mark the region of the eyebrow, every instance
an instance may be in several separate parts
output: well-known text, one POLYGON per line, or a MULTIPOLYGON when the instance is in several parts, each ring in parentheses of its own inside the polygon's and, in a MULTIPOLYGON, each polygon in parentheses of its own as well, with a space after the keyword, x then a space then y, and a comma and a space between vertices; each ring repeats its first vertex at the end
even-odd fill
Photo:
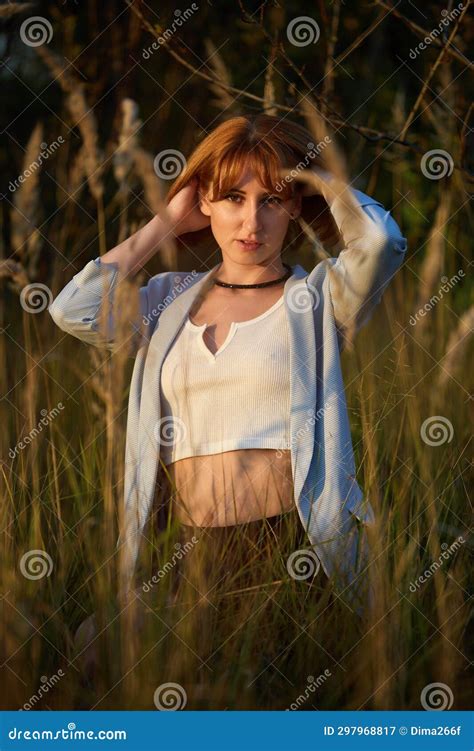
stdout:
MULTIPOLYGON (((246 192, 240 189, 236 188, 230 188, 228 192, 233 192, 238 193, 246 196, 246 192)), ((271 192, 273 193, 268 192, 264 192, 259 195, 264 196, 272 196, 274 195, 278 197, 276 192, 271 192)))

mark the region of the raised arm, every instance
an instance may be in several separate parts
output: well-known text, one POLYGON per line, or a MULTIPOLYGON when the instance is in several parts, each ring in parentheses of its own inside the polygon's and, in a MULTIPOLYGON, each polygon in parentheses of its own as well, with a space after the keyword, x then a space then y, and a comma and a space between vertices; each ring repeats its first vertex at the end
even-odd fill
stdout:
MULTIPOLYGON (((337 258, 330 259, 329 285, 336 323, 341 335, 341 343, 350 338, 368 321, 387 286, 403 262, 408 243, 388 210, 379 202, 357 189, 349 188, 345 191, 340 189, 340 184, 328 173, 319 169, 314 169, 320 180, 319 189, 328 204, 341 236, 344 246, 337 258)), ((311 283, 311 273, 307 279, 311 283)))
MULTIPOLYGON (((121 325, 118 320, 116 297, 118 284, 121 278, 118 263, 104 263, 100 257, 90 261, 66 284, 53 301, 48 310, 54 321, 61 330, 89 344, 115 351, 120 345, 117 339, 117 327, 121 325)), ((140 330, 140 318, 145 322, 148 311, 148 285, 132 293, 127 312, 119 305, 120 310, 124 317, 129 316, 128 320, 131 327, 120 342, 127 347, 129 355, 134 355, 139 341, 134 337, 140 330), (134 295, 138 295, 138 307, 136 299, 134 295)))
POLYGON ((159 286, 166 273, 153 276, 144 287, 138 288, 132 284, 128 286, 129 295, 116 306, 117 285, 124 280, 132 281, 141 267, 165 244, 167 239, 200 229, 210 222, 199 210, 195 184, 190 183, 177 194, 169 204, 164 218, 156 216, 141 229, 102 256, 90 261, 69 281, 52 302, 48 309, 55 323, 64 331, 87 343, 114 351, 119 347, 126 346, 128 355, 133 356, 148 326, 152 322, 149 303, 151 290, 154 286, 154 302, 159 296, 159 286))

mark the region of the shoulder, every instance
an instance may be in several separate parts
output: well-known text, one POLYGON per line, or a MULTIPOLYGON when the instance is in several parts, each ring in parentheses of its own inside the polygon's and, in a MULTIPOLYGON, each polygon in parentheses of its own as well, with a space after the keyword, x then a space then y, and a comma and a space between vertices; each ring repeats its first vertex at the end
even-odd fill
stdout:
POLYGON ((319 261, 315 267, 310 272, 307 277, 308 286, 322 287, 329 274, 329 268, 335 266, 338 262, 338 258, 330 256, 319 261))
POLYGON ((173 291, 178 295, 201 278, 205 272, 200 273, 195 270, 191 271, 169 271, 158 273, 150 278, 146 286, 148 293, 152 295, 156 294, 169 293, 173 291))
POLYGON ((148 311, 148 315, 152 318, 159 317, 162 311, 176 299, 186 290, 200 279, 201 279, 205 272, 198 272, 194 270, 189 272, 185 271, 170 271, 162 272, 151 277, 145 287, 142 287, 142 294, 147 298, 144 306, 148 311))

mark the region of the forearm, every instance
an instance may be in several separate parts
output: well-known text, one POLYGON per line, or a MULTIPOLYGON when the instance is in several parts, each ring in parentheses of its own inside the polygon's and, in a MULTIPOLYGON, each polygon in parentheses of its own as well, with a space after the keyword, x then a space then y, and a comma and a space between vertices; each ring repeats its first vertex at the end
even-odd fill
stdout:
POLYGON ((375 250, 395 246, 397 251, 406 251, 406 241, 393 218, 380 202, 359 190, 348 186, 346 191, 342 190, 342 185, 329 173, 319 169, 316 171, 321 180, 319 189, 326 201, 339 231, 344 249, 344 256, 348 260, 348 251, 356 250, 356 256, 361 252, 373 255, 375 250))
MULTIPOLYGON (((115 332, 119 311, 115 310, 115 289, 122 278, 134 276, 168 239, 172 239, 171 222, 156 215, 145 226, 103 255, 88 262, 60 291, 49 307, 49 312, 59 328, 87 343, 112 349, 115 345, 115 332), (100 318, 104 300, 107 296, 109 301, 109 310, 108 331, 102 331, 100 318)), ((120 310, 125 316, 129 316, 133 330, 147 312, 147 286, 138 289, 139 315, 135 317, 135 311, 120 310)))
POLYGON ((167 240, 171 242, 174 236, 172 224, 164 221, 160 216, 156 216, 132 235, 100 257, 100 262, 106 264, 115 264, 121 275, 135 275, 159 249, 167 240))
POLYGON ((407 241, 391 214, 376 200, 356 189, 351 188, 344 190, 341 183, 328 174, 317 170, 321 183, 319 189, 328 204, 340 234, 343 247, 336 259, 331 259, 330 288, 332 301, 336 322, 340 328, 355 332, 367 321, 374 307, 378 304, 385 289, 403 261, 407 246, 407 241))

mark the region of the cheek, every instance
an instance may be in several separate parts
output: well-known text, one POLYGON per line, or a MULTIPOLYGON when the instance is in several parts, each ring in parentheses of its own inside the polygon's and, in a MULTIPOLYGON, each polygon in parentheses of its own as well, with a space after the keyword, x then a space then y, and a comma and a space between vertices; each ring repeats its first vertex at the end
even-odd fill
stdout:
POLYGON ((224 243, 226 238, 232 230, 232 226, 230 221, 223 211, 214 209, 211 213, 210 218, 211 231, 216 242, 221 245, 224 243))
POLYGON ((285 233, 287 229, 289 222, 289 218, 286 213, 282 212, 277 215, 274 215, 269 222, 270 230, 277 234, 285 233))
POLYGON ((236 212, 230 208, 226 207, 220 207, 213 210, 210 218, 212 226, 217 230, 232 226, 238 222, 236 212))

